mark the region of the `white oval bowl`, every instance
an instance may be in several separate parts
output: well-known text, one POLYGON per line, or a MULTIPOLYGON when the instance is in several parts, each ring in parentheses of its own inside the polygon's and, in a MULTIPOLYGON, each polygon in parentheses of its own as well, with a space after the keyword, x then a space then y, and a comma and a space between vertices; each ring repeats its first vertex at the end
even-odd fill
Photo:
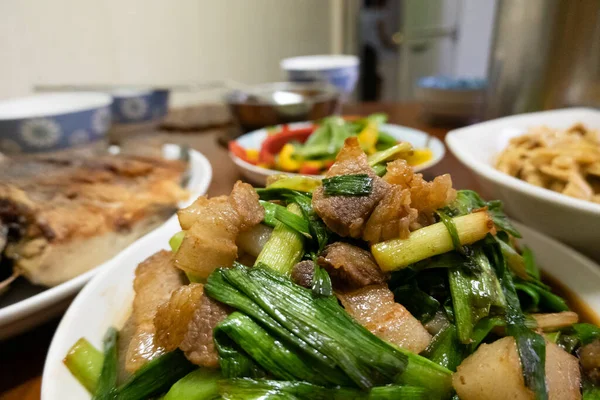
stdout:
MULTIPOLYGON (((410 143, 416 148, 424 148, 429 138, 429 147, 432 151, 433 155, 432 159, 426 162, 413 167, 416 173, 431 167, 441 161, 445 154, 445 147, 442 141, 437 138, 419 130, 393 124, 382 124, 380 129, 400 141, 405 141, 410 143)), ((232 160, 236 165, 243 176, 250 181, 259 185, 265 185, 269 175, 284 174, 291 176, 301 176, 299 174, 258 167, 243 160, 230 152, 230 156, 232 160)), ((267 135, 267 129, 263 128, 240 136, 236 141, 243 149, 255 149, 259 150, 267 135)), ((314 125, 311 121, 287 124, 292 129, 298 129, 310 127, 314 125)), ((323 178, 323 175, 311 175, 317 178, 323 178)))
MULTIPOLYGON (((122 254, 118 263, 102 271, 79 293, 60 323, 51 344, 44 368, 41 393, 42 400, 66 399, 89 399, 90 395, 86 391, 69 372, 62 361, 70 347, 81 337, 86 337, 96 348, 101 348, 103 335, 110 326, 121 327, 128 316, 134 294, 132 286, 135 268, 144 257, 168 246, 167 242, 170 236, 180 229, 177 221, 171 220, 165 230, 145 243, 148 247, 144 248, 143 255, 129 251, 122 254)), ((532 249, 543 269, 576 293, 595 313, 600 313, 600 266, 566 246, 548 237, 522 225, 515 224, 523 235, 522 242, 532 249)))
POLYGON ((528 128, 544 125, 554 128, 567 128, 579 121, 593 129, 600 129, 600 111, 584 108, 572 108, 511 116, 477 124, 448 132, 446 143, 454 155, 466 166, 473 171, 485 197, 503 200, 507 214, 523 223, 570 245, 591 257, 600 260, 600 205, 571 197, 543 188, 535 186, 519 179, 500 172, 494 168, 495 157, 508 145, 509 140, 526 132, 528 128))
MULTIPOLYGON (((98 273, 107 269, 112 269, 116 265, 123 265, 123 259, 137 259, 142 260, 148 256, 148 243, 152 244, 162 240, 166 234, 170 238, 172 225, 178 225, 176 214, 165 223, 136 241, 109 260, 89 271, 54 287, 46 289, 31 285, 24 282, 17 287, 8 289, 11 291, 22 291, 14 294, 9 293, 2 299, 0 311, 0 340, 6 339, 42 323, 64 311, 77 292, 98 273)), ((212 179, 212 169, 208 160, 198 151, 190 150, 190 179, 186 187, 191 193, 190 198, 179 204, 180 208, 187 206, 199 196, 205 194, 212 179)), ((174 145, 165 145, 163 151, 165 155, 177 153, 174 145)))

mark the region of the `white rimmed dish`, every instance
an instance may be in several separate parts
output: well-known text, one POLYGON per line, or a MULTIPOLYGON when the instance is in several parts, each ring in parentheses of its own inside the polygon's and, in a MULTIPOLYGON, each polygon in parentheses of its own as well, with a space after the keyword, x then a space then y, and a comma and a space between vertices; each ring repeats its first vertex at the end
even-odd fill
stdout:
MULTIPOLYGON (((146 251, 148 243, 154 243, 158 240, 162 240, 165 234, 170 235, 173 224, 177 225, 177 216, 173 216, 158 228, 150 232, 107 261, 95 268, 64 283, 51 288, 45 288, 32 285, 26 282, 19 282, 0 298, 0 340, 6 339, 42 323, 64 311, 75 294, 92 278, 101 271, 111 268, 115 265, 122 265, 122 258, 137 257, 142 260, 151 254, 146 251)), ((208 190, 212 177, 212 168, 205 156, 195 150, 190 150, 190 175, 186 187, 191 194, 189 199, 179 204, 180 207, 185 207, 208 190)), ((166 157, 173 156, 179 152, 176 145, 164 145, 163 152, 166 157)))
MULTIPOLYGON (((431 150, 433 154, 432 159, 414 167, 415 172, 419 172, 431 167, 441 161, 445 154, 445 147, 442 141, 422 131, 394 124, 381 124, 380 130, 387 133, 400 141, 405 141, 411 143, 414 148, 423 148, 428 146, 431 150)), ((282 174, 293 176, 297 176, 300 174, 284 172, 277 170, 258 167, 243 160, 230 152, 230 157, 244 177, 255 184, 262 185, 266 183, 267 177, 271 175, 282 174)), ((261 146, 267 135, 267 129, 260 129, 241 136, 235 141, 244 149, 253 149, 260 150, 261 146)), ((300 122, 288 124, 288 128, 295 129, 309 128, 315 125, 311 122, 300 122)), ((322 175, 315 175, 316 178, 322 178, 322 175)))
POLYGON ((600 205, 561 194, 544 188, 538 187, 494 169, 494 161, 498 154, 507 146, 510 139, 525 133, 528 128, 543 125, 553 128, 567 128, 576 123, 580 122, 593 129, 600 129, 600 111, 586 108, 572 108, 511 116, 477 124, 448 132, 446 143, 454 155, 466 166, 474 172, 485 197, 502 200, 508 215, 546 234, 561 240, 591 257, 600 260, 600 205))
MULTIPOLYGON (((41 393, 42 400, 66 399, 90 399, 89 395, 64 366, 62 360, 73 343, 83 336, 100 349, 103 335, 110 326, 121 327, 128 315, 134 294, 132 286, 135 268, 142 257, 130 251, 125 251, 119 259, 119 263, 100 272, 80 293, 74 301, 60 323, 51 344, 44 368, 41 393)), ((584 302, 596 313, 600 312, 600 293, 597 289, 600 285, 600 266, 566 246, 548 237, 522 225, 515 224, 523 235, 522 242, 533 250, 540 265, 551 275, 573 291, 577 292, 580 299, 584 302), (570 269, 562 268, 569 264, 570 269)), ((155 235, 144 250, 146 255, 167 247, 169 235, 178 231, 179 227, 176 221, 170 221, 169 230, 160 235, 155 235)))

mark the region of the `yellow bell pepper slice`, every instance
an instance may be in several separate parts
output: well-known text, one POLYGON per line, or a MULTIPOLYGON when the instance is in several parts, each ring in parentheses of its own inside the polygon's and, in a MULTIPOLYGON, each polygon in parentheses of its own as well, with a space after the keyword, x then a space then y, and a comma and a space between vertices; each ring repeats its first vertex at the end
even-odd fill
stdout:
POLYGON ((294 145, 287 143, 289 144, 285 144, 279 153, 277 160, 278 165, 281 170, 288 172, 294 172, 299 170, 301 166, 301 162, 293 158, 293 154, 295 150, 294 145))
POLYGON ((374 122, 369 122, 365 127, 358 135, 358 140, 361 147, 367 154, 372 154, 376 152, 376 145, 378 138, 378 124, 374 122))
POLYGON ((422 164, 432 159, 433 158, 433 154, 431 150, 427 148, 422 149, 414 149, 413 154, 406 157, 406 160, 409 165, 414 166, 422 164))
POLYGON ((257 162, 258 164, 259 156, 259 151, 256 149, 247 149, 246 152, 246 156, 248 160, 249 161, 256 164, 257 162))

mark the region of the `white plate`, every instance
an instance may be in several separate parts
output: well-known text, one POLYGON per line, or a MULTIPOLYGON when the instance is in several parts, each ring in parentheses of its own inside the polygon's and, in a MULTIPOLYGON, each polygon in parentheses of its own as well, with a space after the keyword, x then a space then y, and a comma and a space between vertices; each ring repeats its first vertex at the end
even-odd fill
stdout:
MULTIPOLYGON (((445 145, 438 139, 422 131, 394 124, 381 124, 380 130, 392 136, 397 140, 411 143, 414 148, 425 148, 429 139, 429 147, 433 154, 432 159, 422 164, 416 165, 413 169, 417 172, 424 170, 436 164, 444 157, 445 151, 445 145)), ((241 159, 230 152, 230 157, 237 166, 243 176, 254 183, 264 185, 268 176, 276 174, 285 174, 293 176, 300 175, 295 173, 288 173, 271 169, 262 168, 251 164, 241 159)), ((239 145, 245 149, 255 149, 260 150, 261 146, 267 135, 267 129, 261 129, 243 135, 236 140, 239 145)), ((289 128, 296 129, 307 128, 315 125, 310 122, 301 122, 297 123, 288 124, 289 128)), ((319 174, 318 178, 323 177, 319 174)))
MULTIPOLYGON (((89 395, 64 366, 62 360, 69 349, 81 336, 85 337, 94 345, 101 349, 103 335, 110 326, 121 327, 130 312, 130 305, 134 294, 132 286, 135 268, 143 257, 131 251, 125 251, 119 258, 118 262, 98 274, 77 296, 60 323, 51 344, 44 368, 41 393, 43 400, 68 399, 90 399, 89 395)), ((519 224, 515 224, 524 237, 522 243, 527 244, 534 252, 540 265, 550 274, 572 290, 576 290, 580 298, 592 308, 596 313, 600 313, 600 266, 566 246, 519 224)), ((171 234, 179 230, 178 222, 173 221, 161 235, 154 235, 152 239, 144 242, 144 255, 150 254, 160 249, 167 248, 167 241, 171 234)))
POLYGON ((473 171, 482 188, 485 197, 503 200, 508 215, 527 225, 556 238, 600 261, 600 205, 561 194, 544 188, 538 187, 494 169, 494 162, 498 154, 507 146, 510 139, 525 133, 528 128, 544 125, 554 128, 564 129, 580 122, 593 129, 600 129, 600 111, 585 108, 566 109, 525 114, 502 118, 451 131, 446 135, 446 142, 449 148, 461 162, 473 171))
MULTIPOLYGON (((21 281, 0 298, 0 340, 6 339, 42 323, 64 311, 75 294, 93 277, 101 271, 111 269, 115 266, 123 265, 123 259, 141 261, 154 252, 145 244, 160 242, 165 236, 171 234, 173 224, 177 225, 177 219, 174 215, 160 227, 152 231, 136 241, 114 257, 95 268, 66 282, 48 289, 21 281)), ((212 179, 212 169, 208 160, 199 152, 190 149, 190 177, 187 188, 192 194, 189 199, 179 204, 180 207, 184 207, 206 192, 212 179)), ((169 157, 169 153, 178 153, 179 146, 171 145, 164 145, 165 156, 169 157)))

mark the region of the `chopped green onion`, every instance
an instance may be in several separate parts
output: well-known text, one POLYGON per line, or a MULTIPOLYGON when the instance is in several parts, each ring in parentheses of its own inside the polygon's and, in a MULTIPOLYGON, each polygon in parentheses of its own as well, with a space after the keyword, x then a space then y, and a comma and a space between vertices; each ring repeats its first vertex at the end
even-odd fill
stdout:
POLYGON ((259 378, 264 377, 266 374, 254 361, 249 355, 245 352, 232 340, 228 336, 217 331, 213 333, 214 342, 219 356, 219 363, 223 377, 230 378, 246 377, 259 378))
POLYGON ((231 379, 219 381, 219 392, 224 399, 282 399, 319 400, 374 400, 403 399, 407 400, 428 399, 430 394, 425 388, 397 385, 390 385, 375 387, 368 391, 363 391, 351 388, 338 387, 330 388, 315 385, 307 382, 294 381, 257 380, 247 379, 231 379))
POLYGON ((175 383, 169 390, 162 400, 211 400, 219 398, 218 380, 222 379, 221 372, 217 370, 205 368, 201 368, 193 371, 175 383))
POLYGON ((288 227, 310 238, 309 222, 301 216, 288 210, 284 207, 277 204, 264 201, 259 201, 265 210, 264 223, 269 226, 275 227, 278 221, 284 224, 288 227))
POLYGON ((116 397, 120 400, 141 400, 150 398, 159 395, 168 391, 170 387, 190 372, 196 367, 188 361, 184 354, 179 349, 165 354, 149 362, 142 367, 124 384, 118 388, 116 397))
POLYGON ((500 317, 496 316, 494 317, 487 317, 480 320, 474 328, 471 336, 472 342, 469 344, 470 352, 474 352, 481 342, 492 332, 494 328, 499 327, 505 327, 505 321, 500 317))
POLYGON ((72 374, 91 394, 95 393, 97 385, 103 366, 103 353, 97 349, 84 338, 80 338, 71 348, 64 359, 63 362, 72 374))
POLYGON ((436 334, 427 348, 421 355, 452 371, 456 371, 456 367, 462 362, 466 355, 465 346, 459 342, 456 327, 452 324, 448 324, 436 334))
POLYGON ((545 378, 545 359, 546 355, 544 338, 526 326, 526 319, 521 309, 519 301, 511 275, 501 251, 497 243, 494 243, 489 246, 491 250, 491 255, 495 269, 503 290, 506 302, 506 312, 505 316, 507 333, 515 338, 516 346, 521 362, 524 380, 527 387, 532 390, 535 396, 536 400, 548 400, 548 393, 545 378))
POLYGON ((323 179, 323 183, 324 193, 329 196, 367 196, 371 194, 373 187, 373 178, 366 174, 355 174, 353 175, 341 175, 323 179))
POLYGON ((412 154, 413 149, 411 144, 407 142, 401 142, 385 150, 380 151, 373 154, 368 157, 369 166, 373 167, 378 164, 381 164, 399 158, 403 155, 412 154))
POLYGON ((423 323, 430 321, 433 318, 440 307, 440 303, 436 299, 420 289, 417 285, 416 280, 413 279, 398 287, 393 290, 395 301, 403 305, 412 315, 423 323))
POLYGON ((313 282, 312 289, 313 293, 317 296, 325 296, 325 297, 333 295, 332 285, 330 277, 327 271, 316 263, 314 263, 314 270, 312 282, 313 282))
POLYGON ((591 324, 585 323, 579 323, 572 326, 575 331, 582 345, 586 345, 592 342, 600 337, 600 327, 591 324))
POLYGON ((540 279, 540 271, 535 262, 535 258, 531 249, 525 246, 522 251, 522 255, 527 273, 534 278, 539 281, 540 279))
MULTIPOLYGON (((300 261, 304 253, 304 236, 296 230, 281 222, 277 221, 274 229, 269 239, 256 259, 255 266, 264 265, 282 274, 290 274, 294 265, 300 261)), ((297 216, 302 213, 300 207, 295 203, 291 203, 285 211, 297 216)))
POLYGON ((447 229, 450 236, 455 250, 460 253, 464 253, 460 240, 456 226, 453 219, 444 212, 438 209, 437 213, 441 221, 447 229))
POLYGON ((272 336, 249 317, 239 312, 234 312, 215 328, 215 336, 219 341, 222 334, 226 335, 257 363, 275 377, 284 380, 302 380, 324 385, 338 385, 348 382, 341 371, 335 369, 321 370, 312 364, 307 357, 290 349, 286 343, 276 339, 272 336))
POLYGON ((101 372, 93 398, 96 400, 104 399, 108 400, 114 397, 117 383, 118 365, 117 349, 118 331, 111 326, 105 335, 104 342, 104 359, 101 372))
POLYGON ((173 253, 177 252, 185 236, 185 231, 179 231, 170 238, 169 243, 171 250, 173 253))
POLYGON ((387 166, 384 164, 377 164, 372 167, 372 168, 374 172, 377 176, 384 176, 387 171, 387 166))

